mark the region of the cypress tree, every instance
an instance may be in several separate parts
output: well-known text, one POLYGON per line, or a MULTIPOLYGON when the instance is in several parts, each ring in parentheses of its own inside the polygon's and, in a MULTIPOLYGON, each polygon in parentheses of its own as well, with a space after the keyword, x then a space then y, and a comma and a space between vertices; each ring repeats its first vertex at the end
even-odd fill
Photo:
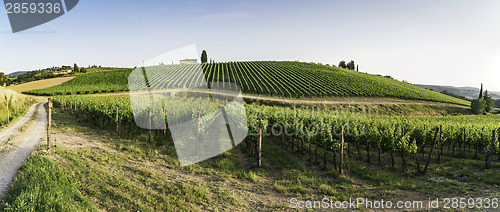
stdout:
POLYGON ((481 82, 481 87, 479 95, 479 99, 483 98, 483 85, 481 82))
POLYGON ((73 73, 74 72, 75 73, 79 72, 79 69, 76 63, 74 63, 73 73))
POLYGON ((201 63, 207 63, 207 54, 205 50, 203 50, 201 56, 201 63))

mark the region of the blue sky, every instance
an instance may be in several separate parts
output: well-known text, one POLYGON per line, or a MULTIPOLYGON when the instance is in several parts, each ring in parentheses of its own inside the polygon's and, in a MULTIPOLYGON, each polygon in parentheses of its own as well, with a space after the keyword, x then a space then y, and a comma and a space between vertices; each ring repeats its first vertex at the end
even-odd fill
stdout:
POLYGON ((51 22, 16 34, 12 34, 6 13, 0 13, 0 72, 8 73, 19 70, 30 70, 76 63, 82 66, 97 64, 105 66, 134 67, 151 58, 177 48, 194 44, 200 49, 206 49, 209 57, 217 61, 267 60, 294 60, 336 64, 341 60, 354 60, 363 72, 391 75, 398 79, 416 83, 478 87, 482 81, 487 89, 500 91, 500 12, 500 1, 295 1, 291 0, 265 1, 134 1, 127 0, 110 2, 106 1, 82 0, 71 12, 51 22))

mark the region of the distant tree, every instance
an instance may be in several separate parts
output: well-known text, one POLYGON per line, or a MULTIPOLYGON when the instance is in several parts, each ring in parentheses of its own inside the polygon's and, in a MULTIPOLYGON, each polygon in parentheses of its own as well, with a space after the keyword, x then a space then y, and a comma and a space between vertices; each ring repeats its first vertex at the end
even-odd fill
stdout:
POLYGON ((472 113, 477 114, 483 114, 485 113, 486 105, 483 98, 478 98, 480 99, 474 99, 471 103, 471 107, 472 113))
POLYGON ((0 72, 0 86, 3 86, 5 83, 5 85, 9 85, 13 82, 6 76, 5 75, 5 74, 0 72))
POLYGON ((79 68, 75 62, 74 64, 73 71, 74 73, 78 73, 79 72, 79 68))
POLYGON ((359 72, 359 65, 356 65, 356 71, 359 72))
POLYGON ((479 99, 483 98, 482 94, 483 96, 483 85, 481 82, 481 87, 479 95, 479 99))
POLYGON ((207 54, 205 50, 203 50, 201 56, 201 63, 207 63, 207 54))
POLYGON ((496 108, 500 108, 500 98, 499 100, 495 100, 495 106, 496 108))
POLYGON ((346 62, 344 61, 340 61, 338 67, 341 68, 347 68, 346 62))
POLYGON ((347 69, 351 70, 355 70, 355 66, 354 61, 351 60, 348 64, 347 62, 347 69))
POLYGON ((487 90, 484 92, 483 99, 484 97, 485 107, 485 112, 487 113, 491 112, 494 108, 495 106, 495 102, 489 94, 487 90))
POLYGON ((86 73, 87 72, 85 68, 81 68, 80 71, 80 73, 86 73))

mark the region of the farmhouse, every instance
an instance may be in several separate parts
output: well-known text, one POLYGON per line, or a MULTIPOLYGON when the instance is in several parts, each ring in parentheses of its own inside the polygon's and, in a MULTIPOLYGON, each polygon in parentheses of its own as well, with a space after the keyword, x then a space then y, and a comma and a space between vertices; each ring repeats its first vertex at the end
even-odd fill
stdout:
POLYGON ((72 71, 72 69, 67 69, 69 70, 65 70, 57 71, 53 72, 54 75, 63 74, 70 74, 72 71))
POLYGON ((185 58, 187 59, 180 60, 180 64, 195 64, 197 63, 197 59, 191 59, 185 58))

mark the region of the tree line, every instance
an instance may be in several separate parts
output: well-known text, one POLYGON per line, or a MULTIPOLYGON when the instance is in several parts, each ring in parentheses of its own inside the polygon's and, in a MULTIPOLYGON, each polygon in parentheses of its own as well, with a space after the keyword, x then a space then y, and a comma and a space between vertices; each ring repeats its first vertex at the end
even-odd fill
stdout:
POLYGON ((17 76, 16 78, 12 79, 7 78, 5 75, 0 75, 0 82, 3 86, 4 82, 6 85, 15 84, 20 84, 39 80, 48 79, 66 76, 70 76, 79 73, 86 73, 86 68, 79 68, 76 63, 72 66, 74 67, 62 65, 61 67, 54 67, 37 70, 27 72, 17 76), (67 74, 59 73, 57 72, 66 71, 71 69, 71 73, 67 74))
POLYGON ((352 59, 350 62, 346 63, 346 61, 342 60, 341 62, 340 60, 338 67, 341 68, 352 70, 360 71, 359 70, 359 66, 355 65, 354 61, 352 59))

